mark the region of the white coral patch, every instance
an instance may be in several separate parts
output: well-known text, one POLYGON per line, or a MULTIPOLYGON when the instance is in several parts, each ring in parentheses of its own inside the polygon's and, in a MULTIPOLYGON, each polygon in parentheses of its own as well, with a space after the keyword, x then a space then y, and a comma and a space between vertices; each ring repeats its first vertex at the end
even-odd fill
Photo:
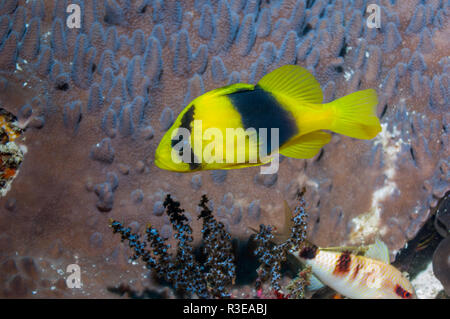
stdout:
MULTIPOLYGON (((395 164, 402 145, 404 142, 400 137, 400 131, 396 128, 394 128, 393 132, 388 131, 387 124, 383 123, 382 125, 382 130, 375 139, 374 146, 382 144, 384 162, 385 166, 384 174, 386 178, 383 186, 373 192, 372 196, 371 207, 368 212, 362 214, 352 219, 354 227, 350 235, 350 240, 354 242, 363 242, 365 238, 378 233, 384 234, 379 231, 381 219, 381 203, 395 193, 398 189, 394 180, 395 172, 395 164)), ((383 228, 385 233, 386 228, 383 228)))
POLYGON ((346 81, 349 81, 353 75, 354 74, 354 70, 350 69, 349 71, 345 71, 344 73, 344 77, 346 81))
POLYGON ((417 297, 420 299, 434 299, 440 291, 442 291, 444 288, 440 281, 434 275, 432 267, 432 263, 430 262, 426 269, 417 275, 411 283, 415 289, 417 297))

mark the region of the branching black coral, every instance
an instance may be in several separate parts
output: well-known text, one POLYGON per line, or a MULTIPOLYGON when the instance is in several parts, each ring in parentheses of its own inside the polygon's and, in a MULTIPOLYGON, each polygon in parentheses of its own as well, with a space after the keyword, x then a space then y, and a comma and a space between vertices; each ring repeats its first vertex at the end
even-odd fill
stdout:
POLYGON ((212 211, 207 207, 208 199, 204 194, 199 205, 202 209, 202 210, 198 218, 203 220, 202 236, 204 245, 203 248, 203 254, 207 257, 204 266, 206 269, 206 273, 205 278, 210 292, 214 294, 214 297, 229 297, 228 293, 225 291, 225 287, 231 286, 234 282, 236 269, 234 261, 234 257, 232 250, 231 237, 229 233, 225 231, 223 223, 217 221, 213 218, 212 211))
MULTIPOLYGON (((292 223, 290 231, 290 237, 285 241, 279 244, 275 244, 275 237, 273 233, 274 228, 270 226, 260 225, 260 229, 254 239, 256 241, 257 247, 255 254, 258 258, 261 264, 258 270, 258 277, 256 283, 256 290, 261 292, 263 283, 270 280, 271 286, 275 293, 277 298, 283 298, 281 291, 280 281, 282 276, 281 271, 282 263, 285 262, 288 254, 297 251, 306 239, 307 223, 306 224, 307 214, 304 208, 305 204, 303 197, 304 191, 298 194, 299 203, 297 206, 291 219, 292 223)), ((296 285, 294 296, 302 296, 304 285, 296 285)))
MULTIPOLYGON (((229 298, 228 288, 235 283, 236 267, 231 237, 222 223, 215 220, 213 213, 208 206, 208 199, 204 194, 199 204, 201 210, 197 218, 202 220, 202 242, 200 247, 201 255, 194 253, 192 230, 179 202, 173 200, 168 194, 163 204, 175 233, 174 237, 178 243, 175 254, 170 252, 171 248, 160 235, 157 229, 149 225, 146 231, 146 241, 140 241, 140 235, 131 233, 131 228, 123 226, 120 222, 112 221, 111 226, 115 233, 121 233, 122 241, 127 240, 134 253, 131 258, 135 260, 139 258, 146 263, 147 268, 153 271, 158 278, 171 284, 175 291, 184 296, 188 297, 195 295, 201 298, 229 298)), ((304 208, 305 202, 302 197, 303 193, 298 193, 299 202, 292 217, 288 237, 283 243, 275 244, 280 234, 273 233, 274 228, 270 226, 260 225, 260 229, 254 239, 256 246, 255 254, 260 264, 256 286, 258 292, 262 291, 262 284, 270 280, 270 285, 277 298, 284 298, 280 283, 282 276, 281 272, 282 264, 286 259, 288 254, 297 251, 305 240, 307 226, 306 222, 307 214, 304 208)), ((310 271, 299 272, 299 277, 287 287, 288 297, 300 298, 304 296, 305 286, 309 284, 308 278, 310 271)))
POLYGON ((235 268, 230 235, 225 229, 223 224, 215 220, 211 211, 207 206, 208 199, 204 194, 199 205, 202 209, 198 217, 203 220, 202 237, 203 249, 202 249, 206 262, 200 264, 194 253, 192 231, 184 212, 180 207, 180 203, 172 199, 168 194, 163 204, 175 232, 174 238, 178 241, 175 257, 169 251, 170 247, 155 228, 149 225, 146 231, 146 241, 140 241, 140 235, 132 233, 130 227, 124 227, 119 221, 111 221, 111 226, 115 233, 121 233, 122 241, 127 240, 134 253, 131 258, 134 260, 140 258, 146 263, 147 268, 152 270, 157 277, 171 283, 176 291, 189 297, 195 295, 201 298, 226 298, 230 296, 226 289, 235 281, 235 268))

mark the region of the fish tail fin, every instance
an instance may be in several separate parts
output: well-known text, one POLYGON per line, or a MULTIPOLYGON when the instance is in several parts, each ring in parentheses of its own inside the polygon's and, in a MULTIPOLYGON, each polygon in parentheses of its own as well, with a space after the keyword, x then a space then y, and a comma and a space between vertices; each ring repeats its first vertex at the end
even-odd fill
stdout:
POLYGON ((334 113, 334 118, 330 130, 334 132, 358 139, 373 139, 381 130, 381 126, 378 118, 376 115, 376 106, 378 102, 376 91, 372 89, 368 89, 366 90, 358 91, 338 99, 330 103, 324 104, 324 108, 331 108, 334 113))

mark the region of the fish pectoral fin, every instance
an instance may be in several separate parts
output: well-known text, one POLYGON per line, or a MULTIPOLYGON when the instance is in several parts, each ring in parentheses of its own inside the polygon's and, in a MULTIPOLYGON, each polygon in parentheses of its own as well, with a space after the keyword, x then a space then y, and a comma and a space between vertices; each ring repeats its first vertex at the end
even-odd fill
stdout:
POLYGON ((371 245, 369 245, 367 250, 364 256, 368 258, 375 259, 383 262, 387 264, 390 264, 389 250, 387 246, 384 242, 379 239, 376 239, 375 243, 371 245))
POLYGON ((301 159, 311 158, 315 156, 324 145, 330 142, 331 138, 331 134, 321 131, 317 131, 299 137, 289 142, 284 146, 280 150, 280 154, 285 156, 294 158, 301 159))
POLYGON ((271 72, 263 77, 257 84, 266 91, 279 93, 301 101, 316 104, 321 104, 323 101, 322 91, 319 83, 309 71, 297 65, 285 65, 271 72))

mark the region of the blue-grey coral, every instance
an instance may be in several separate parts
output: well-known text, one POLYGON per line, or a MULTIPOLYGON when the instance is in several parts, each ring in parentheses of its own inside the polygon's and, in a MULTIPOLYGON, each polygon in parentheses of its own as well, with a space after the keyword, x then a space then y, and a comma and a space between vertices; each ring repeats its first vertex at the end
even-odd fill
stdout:
MULTIPOLYGON (((79 1, 83 14, 81 29, 69 29, 66 24, 68 1, 35 1, 16 0, 0 2, 0 99, 2 107, 16 114, 25 130, 21 142, 27 149, 20 171, 6 196, 0 199, 0 262, 10 266, 8 279, 0 282, 0 296, 52 296, 105 296, 105 285, 137 278, 132 271, 123 274, 128 255, 103 227, 108 217, 144 225, 149 217, 157 229, 169 229, 167 221, 158 214, 165 193, 170 192, 186 204, 189 211, 196 210, 188 204, 196 192, 204 191, 219 204, 225 193, 233 193, 233 204, 226 209, 224 220, 233 234, 241 235, 262 222, 272 224, 277 222, 283 197, 290 199, 299 187, 306 186, 310 218, 310 238, 322 246, 358 243, 379 234, 395 254, 429 217, 429 209, 449 190, 448 133, 449 75, 448 42, 450 5, 448 1, 403 1, 375 0, 382 10, 380 30, 367 28, 366 1, 325 1, 287 0, 265 1, 228 0, 212 1, 141 1, 113 0, 79 1), (315 158, 307 160, 284 159, 277 174, 262 178, 257 168, 179 175, 157 169, 153 163, 155 149, 162 135, 182 109, 199 94, 234 82, 256 83, 263 75, 284 63, 297 64, 309 69, 319 79, 326 102, 359 89, 375 88, 379 97, 378 113, 384 130, 372 141, 359 141, 336 135, 315 158), (104 277, 87 273, 82 290, 65 290, 61 276, 50 271, 50 265, 62 268, 73 261, 75 253, 82 268, 101 267, 104 277), (20 266, 22 258, 34 259, 40 277, 51 282, 50 286, 42 285, 20 266)), ((133 283, 139 289, 149 283, 143 279, 133 283)))
POLYGON ((174 73, 180 76, 183 75, 190 75, 191 66, 190 65, 192 57, 191 48, 189 41, 189 37, 187 31, 183 29, 178 33, 175 46, 174 63, 173 62, 174 68, 174 73))
POLYGON ((222 82, 226 79, 228 72, 226 67, 221 57, 220 56, 216 56, 212 58, 211 65, 211 72, 213 80, 217 83, 221 83, 222 82))
POLYGON ((245 56, 250 52, 252 48, 256 38, 255 23, 255 16, 252 14, 247 14, 244 18, 241 25, 236 37, 236 43, 238 46, 238 51, 240 55, 245 56))
POLYGON ((265 37, 269 35, 271 31, 272 26, 271 19, 271 10, 267 8, 264 8, 259 15, 257 22, 256 29, 256 33, 258 37, 265 37))
POLYGON ((202 8, 202 10, 200 22, 198 28, 198 32, 200 37, 204 39, 209 39, 212 37, 215 27, 213 14, 213 10, 209 4, 204 4, 202 8))

